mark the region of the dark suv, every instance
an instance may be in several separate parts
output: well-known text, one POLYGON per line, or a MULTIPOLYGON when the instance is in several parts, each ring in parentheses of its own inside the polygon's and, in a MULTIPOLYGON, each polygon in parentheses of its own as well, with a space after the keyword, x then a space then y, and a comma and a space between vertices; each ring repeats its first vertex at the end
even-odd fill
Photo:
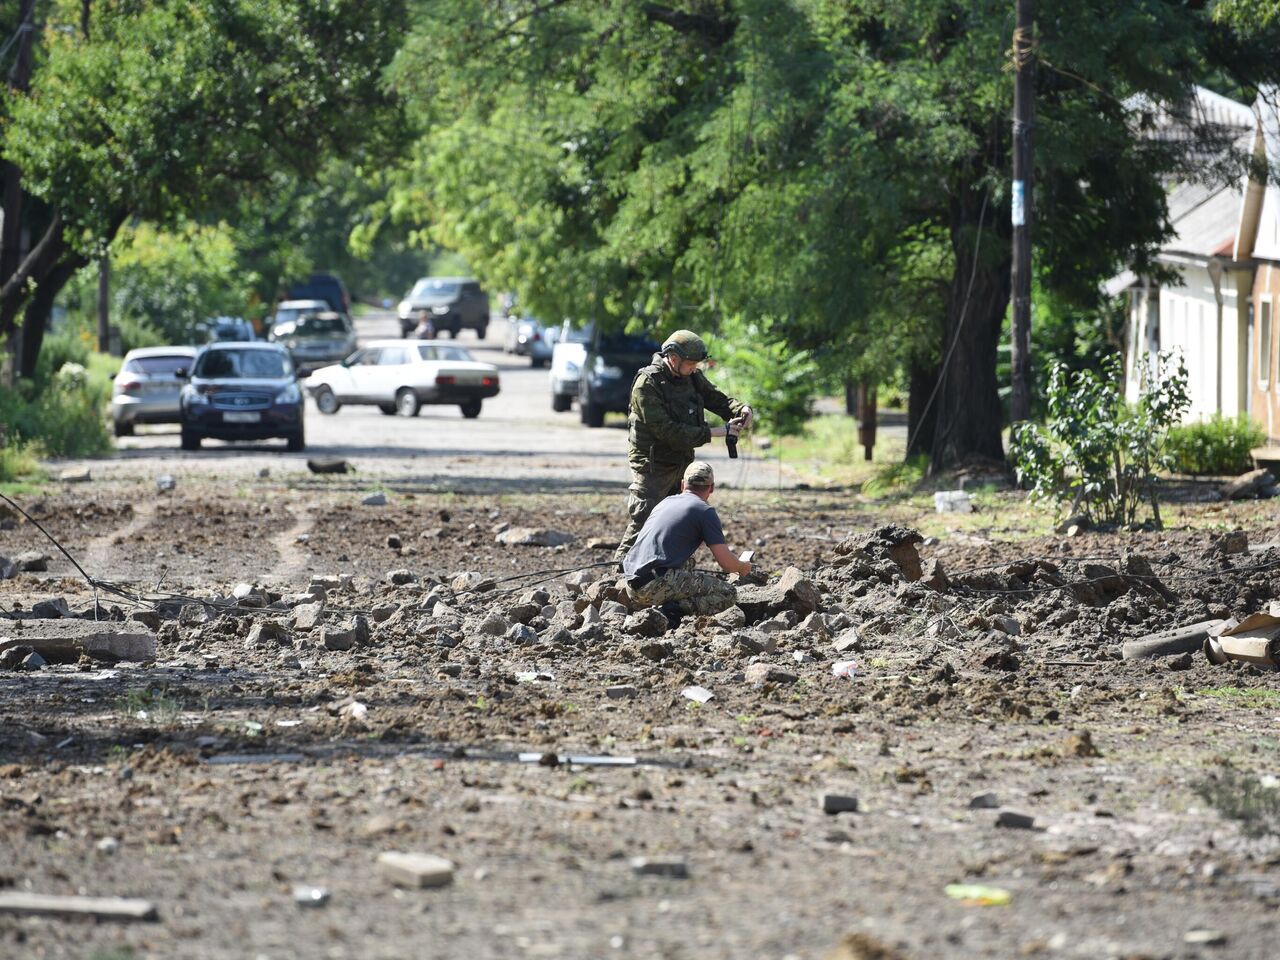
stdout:
POLYGON ((403 336, 410 337, 424 315, 428 317, 436 334, 448 333, 455 338, 463 328, 475 330, 478 339, 485 339, 490 316, 489 298, 475 279, 460 277, 427 277, 419 280, 398 306, 398 314, 403 336))
POLYGON ((606 412, 628 412, 631 387, 637 372, 650 362, 654 353, 661 349, 660 345, 647 337, 623 334, 597 335, 586 351, 579 387, 579 399, 581 422, 586 426, 595 428, 602 427, 606 412))
POLYGON ((296 283, 290 287, 287 300, 321 300, 327 302, 330 310, 349 316, 351 311, 350 295, 341 279, 335 275, 326 273, 316 273, 311 275, 307 281, 296 283))
POLYGON ((278 343, 214 343, 200 350, 188 371, 180 371, 178 375, 187 381, 180 395, 181 448, 185 450, 198 450, 204 437, 232 441, 284 437, 291 452, 304 449, 303 395, 289 355, 278 343))

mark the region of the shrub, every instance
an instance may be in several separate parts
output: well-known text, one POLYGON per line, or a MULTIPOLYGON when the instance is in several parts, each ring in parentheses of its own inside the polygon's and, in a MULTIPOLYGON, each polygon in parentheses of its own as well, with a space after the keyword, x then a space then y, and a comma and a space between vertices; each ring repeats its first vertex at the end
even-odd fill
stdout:
POLYGON ((1013 438, 1016 467, 1020 481, 1029 485, 1032 499, 1047 499, 1085 513, 1095 521, 1128 525, 1136 524, 1143 505, 1149 506, 1155 526, 1161 525, 1157 496, 1158 470, 1169 469, 1171 459, 1165 447, 1165 437, 1188 407, 1187 372, 1180 360, 1174 369, 1171 356, 1160 355, 1158 365, 1162 375, 1154 378, 1144 362, 1141 372, 1142 390, 1136 405, 1127 405, 1122 394, 1120 357, 1112 355, 1103 362, 1101 372, 1089 370, 1070 372, 1063 364, 1054 364, 1050 373, 1045 424, 1022 424, 1013 438))
POLYGON ((1210 420, 1186 425, 1176 426, 1169 431, 1168 448, 1173 464, 1173 469, 1181 473, 1194 475, 1237 474, 1250 469, 1252 465, 1250 451, 1267 440, 1266 431, 1245 414, 1231 419, 1215 413, 1210 420))
POLYGON ((14 462, 25 462, 35 456, 72 457, 101 455, 112 448, 105 417, 110 391, 109 384, 88 375, 85 365, 65 362, 54 374, 20 383, 18 389, 0 394, 0 423, 7 425, 6 447, 17 451, 14 462))

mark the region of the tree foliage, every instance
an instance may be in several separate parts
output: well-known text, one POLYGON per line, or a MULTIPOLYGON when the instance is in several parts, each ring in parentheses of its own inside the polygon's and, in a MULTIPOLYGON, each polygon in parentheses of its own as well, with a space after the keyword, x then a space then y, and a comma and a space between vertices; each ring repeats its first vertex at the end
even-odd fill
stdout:
MULTIPOLYGON (((277 172, 313 177, 328 158, 395 136, 395 112, 380 80, 380 66, 388 61, 404 29, 401 0, 186 0, 180 3, 115 2, 94 4, 54 3, 41 32, 41 55, 26 90, 9 91, 3 157, 20 173, 22 189, 45 209, 41 232, 21 267, 0 280, 0 339, 10 333, 18 310, 48 301, 79 267, 103 251, 126 220, 136 216, 164 224, 233 209, 250 195, 269 189, 277 172)), ((27 317, 20 371, 30 375, 38 349, 44 316, 27 317)))
MULTIPOLYGON (((392 194, 393 215, 418 224, 426 238, 459 250, 491 284, 517 289, 523 301, 548 316, 576 315, 616 324, 715 327, 729 317, 744 317, 767 341, 812 353, 827 370, 876 379, 899 365, 911 369, 914 443, 942 467, 974 454, 1003 457, 996 360, 1009 294, 1009 186, 1012 4, 990 0, 671 0, 667 3, 441 0, 424 9, 394 66, 394 78, 420 134, 392 194)), ((1167 232, 1164 180, 1202 162, 1215 133, 1186 114, 1186 140, 1148 137, 1157 108, 1180 112, 1195 79, 1216 70, 1255 71, 1263 44, 1211 19, 1207 7, 1164 0, 1048 0, 1037 5, 1035 187, 1039 275, 1045 290, 1072 311, 1096 308, 1098 283, 1125 262, 1142 270, 1167 232)))

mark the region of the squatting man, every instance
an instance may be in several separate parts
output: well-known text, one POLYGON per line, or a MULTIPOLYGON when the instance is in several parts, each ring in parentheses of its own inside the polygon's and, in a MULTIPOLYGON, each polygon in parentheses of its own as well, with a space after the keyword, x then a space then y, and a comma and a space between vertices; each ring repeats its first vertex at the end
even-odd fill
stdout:
POLYGON ((694 570, 694 555, 704 542, 724 572, 748 576, 751 571, 751 564, 734 556, 727 546, 718 514, 708 501, 715 489, 713 468, 705 461, 694 461, 683 471, 679 494, 664 498, 652 511, 623 562, 628 597, 633 607, 659 606, 676 614, 712 615, 728 608, 736 602, 736 588, 715 575, 694 570))

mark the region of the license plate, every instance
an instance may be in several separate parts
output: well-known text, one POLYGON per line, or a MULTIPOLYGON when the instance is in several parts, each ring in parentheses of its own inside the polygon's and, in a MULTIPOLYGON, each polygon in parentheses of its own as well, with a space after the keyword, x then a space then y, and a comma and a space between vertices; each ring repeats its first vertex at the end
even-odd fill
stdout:
POLYGON ((261 421, 261 412, 224 412, 224 422, 233 423, 254 423, 261 421))

